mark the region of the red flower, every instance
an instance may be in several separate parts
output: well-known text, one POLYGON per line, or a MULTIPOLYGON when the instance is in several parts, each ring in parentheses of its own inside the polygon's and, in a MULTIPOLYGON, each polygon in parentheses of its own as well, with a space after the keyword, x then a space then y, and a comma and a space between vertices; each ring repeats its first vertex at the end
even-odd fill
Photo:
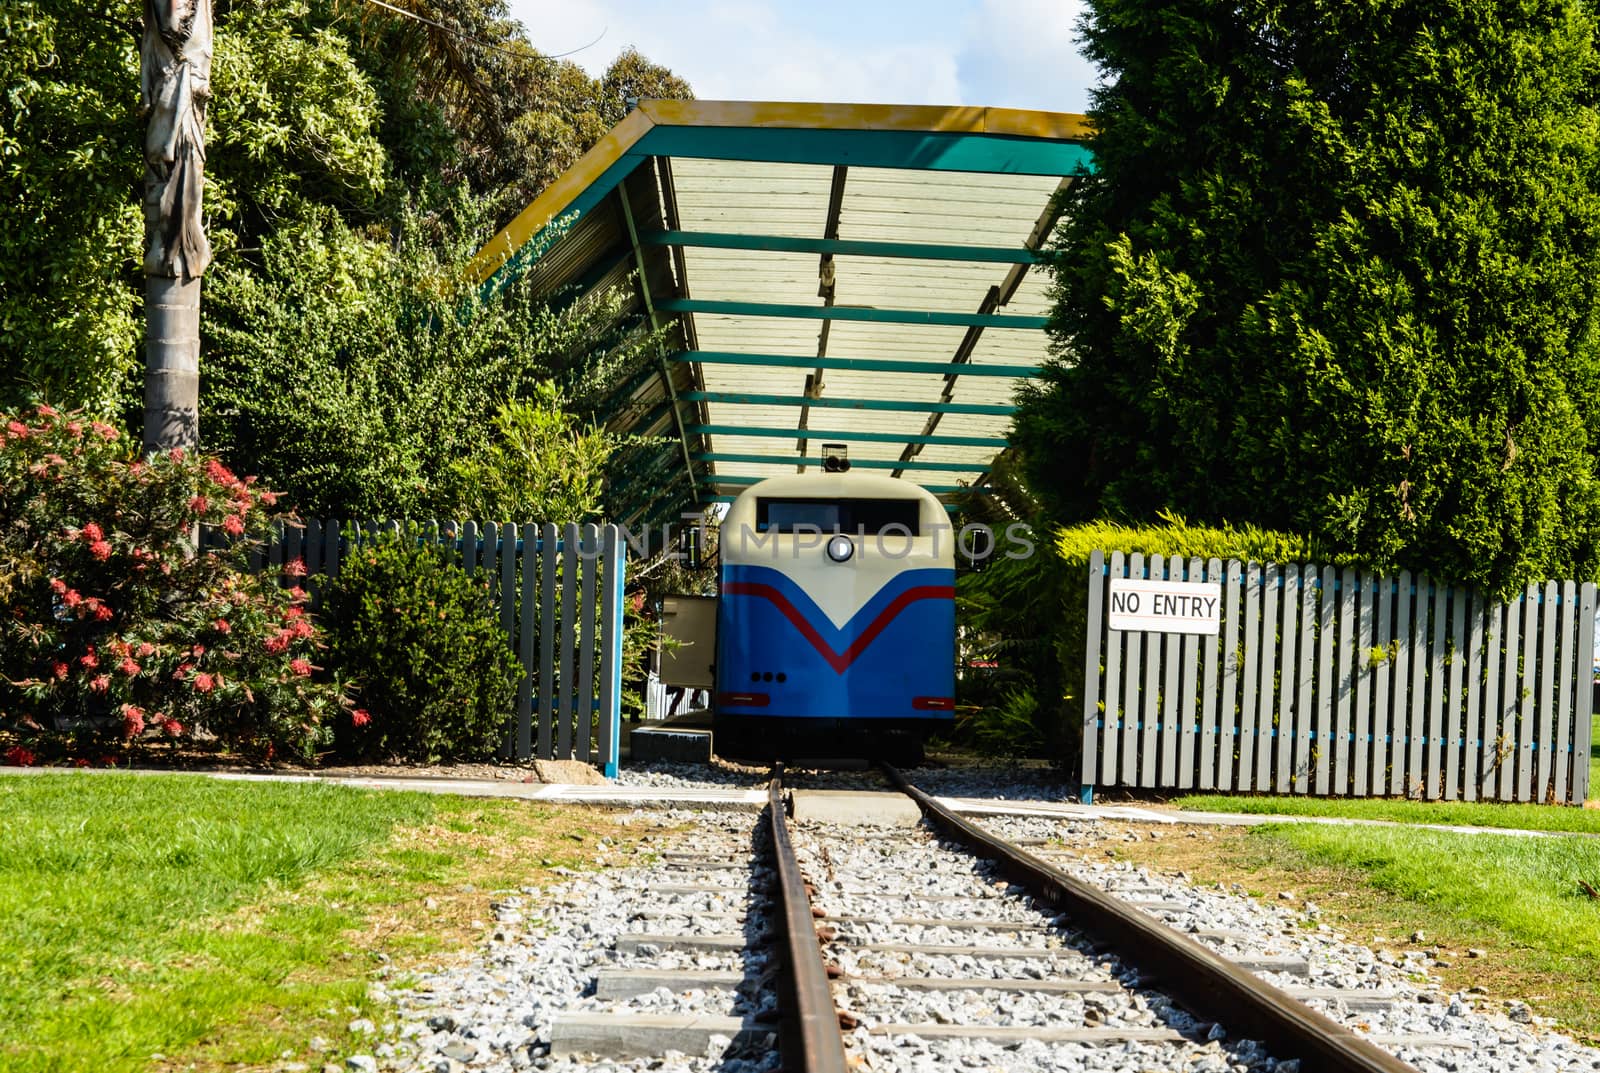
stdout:
POLYGON ((101 561, 108 560, 112 553, 112 546, 109 542, 102 540, 96 540, 90 544, 89 549, 92 556, 101 561))
POLYGON ((133 677, 138 675, 141 671, 141 666, 131 658, 125 658, 119 665, 119 670, 128 677, 133 677))
POLYGON ((274 506, 277 500, 277 493, 270 491, 263 490, 260 494, 260 500, 263 505, 269 507, 274 506))
POLYGON ((114 613, 112 609, 107 605, 97 601, 93 611, 95 619, 99 621, 108 621, 113 617, 114 613))
POLYGON ((97 523, 91 522, 84 525, 81 530, 81 534, 84 540, 90 542, 104 540, 104 532, 97 523))
POLYGON ((352 711, 351 716, 353 725, 357 727, 365 726, 369 724, 371 718, 369 713, 363 709, 357 708, 352 711))
POLYGON ((287 650, 292 635, 289 630, 281 630, 263 642, 264 650, 271 654, 280 654, 287 650))
POLYGON ((155 648, 150 642, 141 642, 136 651, 137 656, 141 658, 147 658, 155 652, 155 648))
POLYGON ((175 681, 183 681, 194 668, 194 665, 190 663, 182 663, 175 671, 172 677, 175 681))
POLYGON ((208 693, 213 689, 215 684, 212 675, 205 673, 201 673, 194 676, 192 683, 193 687, 197 692, 204 693, 208 693))
POLYGON ((196 658, 198 658, 204 655, 206 651, 205 646, 197 644, 191 648, 191 655, 196 658))
POLYGON ((106 692, 110 684, 110 677, 102 674, 92 679, 90 683, 90 688, 96 692, 106 692))
POLYGON ((233 536, 240 536, 244 531, 244 524, 241 518, 237 515, 229 514, 223 521, 222 526, 225 532, 233 536))
POLYGON ((64 426, 67 432, 71 435, 75 437, 81 436, 83 429, 82 423, 78 421, 69 421, 64 426))
POLYGON ((67 663, 56 661, 52 666, 53 677, 58 680, 64 680, 67 676, 69 669, 67 663))
POLYGON ((7 428, 10 433, 20 439, 25 439, 29 434, 29 430, 27 426, 21 422, 13 419, 8 422, 7 428))
POLYGON ((169 457, 176 462, 181 462, 185 456, 185 452, 183 448, 179 447, 174 447, 169 453, 169 457))
POLYGON ((65 594, 68 590, 65 582, 58 578, 53 578, 50 582, 50 587, 55 594, 60 595, 65 594))
POLYGON ((283 617, 286 622, 299 618, 305 613, 305 608, 298 606, 292 606, 285 608, 283 613, 283 617))
POLYGON ((99 759, 100 766, 108 768, 115 767, 119 761, 115 755, 106 754, 99 759))
POLYGON ((291 577, 304 577, 307 573, 307 569, 302 558, 297 558, 285 563, 283 570, 284 574, 291 577))
POLYGON ((205 512, 208 508, 209 504, 207 498, 201 495, 195 495, 189 502, 189 507, 191 511, 197 514, 205 512))
POLYGON ((47 404, 41 404, 36 407, 36 413, 41 416, 50 417, 58 416, 59 412, 53 407, 47 404))
POLYGON ((312 666, 308 661, 303 658, 297 658, 290 661, 290 669, 297 675, 302 676, 309 676, 312 671, 312 666))
POLYGON ((182 735, 184 729, 181 723, 176 719, 168 718, 162 724, 163 730, 170 736, 177 737, 182 735))
POLYGON ((82 600, 81 596, 76 590, 68 589, 62 596, 63 604, 69 608, 76 607, 82 600))
POLYGON ((113 427, 107 424, 95 420, 91 426, 94 432, 107 441, 113 441, 119 438, 119 432, 113 427))
POLYGON ((219 633, 227 634, 231 632, 231 625, 224 619, 219 618, 212 623, 214 627, 219 633))
POLYGON ((302 602, 309 599, 309 593, 298 585, 293 587, 289 590, 289 594, 294 601, 298 602, 302 602))
POLYGON ((90 646, 86 654, 79 659, 80 664, 86 669, 94 669, 99 664, 93 646, 90 646))
POLYGON ((124 738, 130 739, 139 735, 145 728, 144 713, 142 709, 132 705, 123 705, 123 722, 124 738))
POLYGON ((25 767, 34 765, 37 760, 35 754, 20 745, 13 745, 5 751, 3 755, 6 762, 12 765, 25 767))
POLYGON ((311 638, 315 633, 315 629, 307 619, 296 619, 287 629, 297 638, 311 638))
POLYGON ((75 759, 74 766, 78 768, 87 768, 91 765, 87 758, 80 757, 75 759))
POLYGON ((219 484, 229 485, 235 483, 237 479, 218 459, 212 458, 206 462, 205 469, 208 476, 219 484))

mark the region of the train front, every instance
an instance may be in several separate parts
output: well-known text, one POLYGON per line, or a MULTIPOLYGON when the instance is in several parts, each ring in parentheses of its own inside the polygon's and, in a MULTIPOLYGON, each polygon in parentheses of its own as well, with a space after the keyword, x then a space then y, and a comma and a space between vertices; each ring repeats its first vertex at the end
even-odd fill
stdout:
POLYGON ((904 760, 920 757, 923 738, 954 718, 954 533, 941 502, 917 484, 888 477, 845 472, 786 476, 755 483, 732 503, 721 528, 714 740, 718 754, 748 758, 877 757, 904 760))

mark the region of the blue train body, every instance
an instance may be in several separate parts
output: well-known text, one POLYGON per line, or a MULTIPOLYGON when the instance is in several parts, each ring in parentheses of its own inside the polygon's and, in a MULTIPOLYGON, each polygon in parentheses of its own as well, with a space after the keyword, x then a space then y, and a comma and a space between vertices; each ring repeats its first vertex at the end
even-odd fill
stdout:
POLYGON ((919 749, 923 736, 953 719, 955 647, 953 540, 942 504, 918 485, 882 476, 827 473, 770 479, 750 487, 732 505, 721 529, 714 736, 718 752, 737 756, 903 756, 919 749))

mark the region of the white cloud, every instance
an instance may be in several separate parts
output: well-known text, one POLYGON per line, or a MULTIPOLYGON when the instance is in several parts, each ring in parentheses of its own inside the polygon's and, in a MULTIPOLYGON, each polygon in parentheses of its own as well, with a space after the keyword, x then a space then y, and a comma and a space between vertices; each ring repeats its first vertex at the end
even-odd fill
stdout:
MULTIPOLYGON (((849 25, 776 0, 687 0, 668 9, 636 0, 569 0, 558 5, 530 0, 509 0, 512 14, 524 23, 535 46, 555 52, 585 44, 605 27, 602 42, 571 57, 592 73, 602 72, 619 51, 630 45, 689 81, 698 97, 714 99, 803 100, 949 104, 962 102, 954 49, 949 41, 935 36, 921 41, 901 35, 891 42, 853 34, 849 25)), ((927 28, 953 36, 958 26, 927 28)))
POLYGON ((1079 52, 1076 27, 1084 8, 1084 0, 983 0, 968 24, 957 64, 963 98, 974 104, 1068 112, 1087 111, 1089 89, 1099 81, 1095 67, 1079 52))

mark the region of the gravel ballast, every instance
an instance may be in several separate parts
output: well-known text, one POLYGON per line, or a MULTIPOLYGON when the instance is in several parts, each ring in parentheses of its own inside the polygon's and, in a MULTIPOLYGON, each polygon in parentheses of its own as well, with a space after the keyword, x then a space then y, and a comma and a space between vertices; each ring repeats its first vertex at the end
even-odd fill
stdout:
MULTIPOLYGON (((601 871, 567 876, 557 886, 485 895, 490 937, 481 951, 394 990, 399 1038, 374 1048, 381 1068, 456 1073, 462 1070, 720 1070, 761 1073, 779 1068, 770 1038, 714 1039, 703 1054, 672 1053, 637 1060, 551 1055, 551 1027, 563 1014, 697 1014, 740 1017, 759 1031, 772 1023, 773 986, 764 950, 696 950, 647 944, 619 953, 616 940, 628 934, 675 936, 760 935, 768 906, 751 892, 766 881, 748 866, 756 815, 662 811, 633 813, 620 820, 645 834, 638 850, 601 846, 601 871), (597 973, 627 968, 736 973, 738 989, 673 992, 664 988, 630 998, 603 999, 594 994, 597 973)), ((1001 987, 968 992, 913 990, 894 985, 893 976, 957 976, 968 979, 1081 979, 1115 986, 1136 979, 1118 959, 1076 946, 1069 928, 970 931, 931 925, 908 930, 892 920, 974 918, 1025 925, 1052 921, 964 856, 911 829, 896 831, 796 831, 796 840, 820 907, 837 918, 838 1005, 861 1018, 850 1039, 866 1070, 1111 1070, 1290 1071, 1252 1042, 1216 1038, 1157 992, 1121 987, 1082 994, 1024 992, 1001 987), (934 1039, 870 1032, 872 1024, 1034 1025, 1041 1028, 1178 1027, 1199 1038, 1191 1042, 1132 1041, 1111 1047, 1015 1040, 934 1039), (922 954, 865 949, 883 943, 1010 948, 1054 947, 1049 959, 922 954), (957 907, 949 899, 977 889, 980 897, 957 907)), ((1050 862, 1097 886, 1176 906, 1157 914, 1181 931, 1215 933, 1204 940, 1226 956, 1289 955, 1308 962, 1311 975, 1266 974, 1279 986, 1366 992, 1373 1002, 1311 997, 1315 1009, 1376 1036, 1455 1041, 1466 1048, 1389 1047, 1423 1072, 1600 1071, 1600 1052, 1560 1036, 1518 1006, 1504 1008, 1478 995, 1442 991, 1418 951, 1375 950, 1346 940, 1321 921, 1314 906, 1256 899, 1103 858, 1104 829, 1094 824, 1041 818, 985 817, 981 823, 1007 839, 1029 839, 1050 862)), ((1060 800, 1037 771, 923 770, 915 781, 937 795, 971 797, 1008 793, 1015 800, 1060 800)), ((707 785, 706 768, 659 765, 633 776, 636 785, 707 785)), ((875 773, 847 771, 805 776, 809 788, 881 789, 875 773)), ((764 786, 766 770, 718 765, 713 786, 764 786)))

